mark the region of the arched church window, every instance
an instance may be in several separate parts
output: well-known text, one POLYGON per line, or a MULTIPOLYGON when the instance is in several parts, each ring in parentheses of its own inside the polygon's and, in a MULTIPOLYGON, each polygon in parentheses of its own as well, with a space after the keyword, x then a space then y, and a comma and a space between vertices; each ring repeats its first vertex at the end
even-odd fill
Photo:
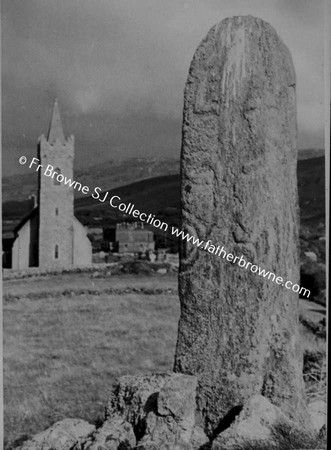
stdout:
POLYGON ((59 257, 59 247, 56 243, 55 248, 55 259, 58 259, 59 257))
MULTIPOLYGON (((60 183, 57 179, 57 177, 56 175, 53 179, 54 183, 54 185, 60 185, 60 183)), ((61 170, 60 168, 56 168, 55 171, 56 172, 58 173, 56 174, 61 174, 61 170)))

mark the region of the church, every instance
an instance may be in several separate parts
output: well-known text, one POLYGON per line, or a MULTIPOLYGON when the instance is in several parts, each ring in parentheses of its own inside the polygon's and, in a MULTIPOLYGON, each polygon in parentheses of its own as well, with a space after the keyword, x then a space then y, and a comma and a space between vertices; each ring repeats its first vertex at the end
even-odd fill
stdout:
MULTIPOLYGON (((11 269, 20 270, 30 267, 38 267, 44 269, 69 268, 75 266, 86 266, 92 263, 92 248, 91 243, 87 236, 85 228, 74 215, 74 192, 73 188, 63 184, 54 179, 45 176, 39 171, 38 180, 38 200, 29 213, 14 230, 14 238, 11 257, 11 269)), ((56 171, 73 180, 74 147, 74 136, 65 139, 57 100, 55 100, 49 130, 47 136, 42 135, 38 142, 38 157, 42 166, 46 167, 50 163, 56 171)))

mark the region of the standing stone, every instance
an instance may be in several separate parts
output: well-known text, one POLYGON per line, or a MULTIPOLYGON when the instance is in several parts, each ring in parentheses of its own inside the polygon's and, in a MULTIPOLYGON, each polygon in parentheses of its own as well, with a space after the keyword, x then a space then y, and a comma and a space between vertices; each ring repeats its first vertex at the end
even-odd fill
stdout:
POLYGON ((242 255, 241 266, 245 261, 299 285, 298 238, 298 205, 296 167, 297 160, 295 74, 290 53, 271 26, 260 19, 248 16, 228 18, 212 28, 195 53, 190 69, 185 91, 181 166, 182 229, 204 241, 200 248, 191 242, 183 242, 180 253, 179 289, 181 308, 174 371, 196 375, 200 378, 197 405, 209 435, 226 427, 227 421, 251 396, 261 394, 293 417, 302 420, 306 417, 303 389, 301 352, 298 343, 298 294, 274 282, 255 273, 256 267, 239 267, 238 260, 242 255), (219 251, 223 247, 226 252, 238 257, 234 264, 219 251), (205 246, 208 239, 216 247, 205 246))

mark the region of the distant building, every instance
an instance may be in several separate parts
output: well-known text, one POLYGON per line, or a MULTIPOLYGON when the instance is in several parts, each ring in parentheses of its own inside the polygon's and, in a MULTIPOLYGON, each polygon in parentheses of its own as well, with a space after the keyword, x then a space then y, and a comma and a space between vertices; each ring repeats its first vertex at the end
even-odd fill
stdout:
POLYGON ((52 165, 58 174, 62 174, 73 181, 74 141, 73 135, 65 140, 57 101, 55 101, 47 139, 43 134, 39 139, 38 148, 38 157, 43 168, 39 170, 38 203, 14 230, 14 240, 12 245, 11 258, 11 268, 18 270, 30 267, 53 268, 62 268, 80 265, 89 265, 92 260, 92 251, 91 244, 86 234, 85 227, 74 217, 74 194, 73 189, 55 179, 44 175, 44 171, 48 164, 52 165))
POLYGON ((138 222, 133 223, 121 223, 116 225, 116 239, 119 253, 144 253, 148 251, 154 251, 155 249, 154 235, 153 231, 144 228, 144 223, 138 222))
POLYGON ((156 252, 156 260, 164 262, 168 260, 168 255, 169 249, 167 248, 158 248, 156 252))

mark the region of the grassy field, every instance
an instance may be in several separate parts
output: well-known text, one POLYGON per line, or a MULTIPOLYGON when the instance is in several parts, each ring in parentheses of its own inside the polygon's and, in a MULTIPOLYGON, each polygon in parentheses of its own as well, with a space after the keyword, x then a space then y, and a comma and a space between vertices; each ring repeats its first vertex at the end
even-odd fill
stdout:
POLYGON ((102 418, 109 388, 114 380, 120 375, 154 371, 166 371, 172 369, 179 312, 178 296, 165 292, 177 288, 177 276, 140 277, 130 276, 112 277, 108 279, 95 279, 86 273, 65 276, 43 277, 32 280, 6 281, 4 287, 4 360, 5 442, 8 449, 15 443, 44 429, 53 423, 66 417, 75 417, 94 422, 102 418), (121 295, 111 295, 102 293, 110 286, 124 291, 121 295), (143 286, 149 288, 149 294, 129 291, 143 286), (90 289, 100 291, 97 295, 86 294, 90 289), (160 294, 152 294, 156 289, 165 291, 160 294))
MULTIPOLYGON (((103 418, 104 408, 112 382, 120 375, 172 370, 179 314, 179 302, 177 294, 177 274, 142 276, 129 275, 111 276, 104 272, 100 278, 91 273, 66 274, 4 281, 4 365, 5 441, 7 450, 27 438, 66 417, 75 417, 98 423, 103 418)), ((325 394, 325 376, 321 374, 320 365, 315 362, 314 355, 321 355, 325 359, 325 340, 318 337, 308 328, 300 324, 302 343, 306 354, 314 356, 308 360, 306 378, 308 395, 311 399, 322 398, 325 394)), ((316 322, 325 316, 325 308, 302 300, 300 313, 316 322)))

